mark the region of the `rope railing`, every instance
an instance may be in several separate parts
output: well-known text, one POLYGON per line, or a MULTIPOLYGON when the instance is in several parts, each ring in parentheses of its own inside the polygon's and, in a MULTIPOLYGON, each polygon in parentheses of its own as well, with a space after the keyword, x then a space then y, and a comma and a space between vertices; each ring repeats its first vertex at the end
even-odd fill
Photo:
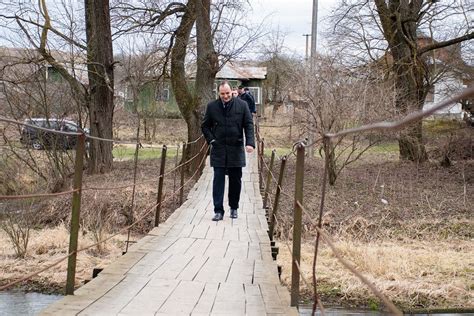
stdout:
POLYGON ((303 205, 299 201, 295 202, 301 207, 303 211, 314 226, 314 227, 323 238, 330 248, 338 261, 353 274, 358 277, 360 281, 369 287, 370 289, 377 297, 381 299, 387 308, 389 308, 391 312, 396 315, 402 315, 402 312, 384 295, 366 278, 359 272, 355 269, 353 265, 348 262, 337 248, 325 230, 319 227, 314 221, 311 216, 303 205))
POLYGON ((331 139, 357 133, 380 130, 382 131, 393 130, 398 130, 435 113, 440 110, 463 99, 467 99, 470 97, 474 96, 474 87, 466 89, 452 97, 440 102, 432 107, 428 109, 415 112, 411 113, 407 115, 402 119, 398 121, 392 122, 386 122, 386 121, 365 125, 355 128, 346 129, 336 133, 326 133, 324 136, 331 139))
MULTIPOLYGON (((311 287, 302 274, 299 263, 300 251, 301 219, 301 214, 305 215, 317 232, 313 262, 313 290, 314 298, 313 315, 316 311, 316 305, 324 313, 322 305, 317 293, 316 272, 316 263, 318 251, 319 235, 329 247, 341 265, 347 269, 372 291, 384 304, 393 315, 402 315, 401 311, 347 260, 343 256, 332 241, 329 235, 322 227, 321 221, 324 210, 324 206, 328 168, 328 150, 331 139, 338 138, 357 133, 372 131, 387 131, 401 129, 453 103, 474 95, 474 87, 465 90, 457 95, 439 103, 430 109, 412 113, 395 122, 380 122, 343 130, 335 133, 326 133, 321 137, 310 143, 306 141, 295 143, 287 158, 296 153, 296 162, 297 168, 295 182, 295 196, 293 197, 279 186, 272 168, 272 162, 268 165, 264 158, 259 156, 259 170, 260 174, 267 173, 267 183, 260 184, 265 196, 269 193, 277 195, 270 188, 272 182, 277 183, 278 194, 282 194, 295 200, 293 231, 293 244, 297 249, 289 247, 288 239, 284 242, 292 254, 292 305, 298 305, 299 280, 294 280, 295 273, 301 277, 308 288, 311 287), (321 203, 319 209, 319 218, 317 223, 302 203, 303 172, 300 166, 304 164, 304 155, 305 149, 322 143, 325 154, 324 175, 322 181, 321 203), (298 240, 295 244, 295 235, 298 240)), ((269 233, 272 241, 275 226, 281 226, 283 221, 274 208, 267 213, 272 222, 269 233)), ((256 132, 259 145, 264 149, 265 141, 257 127, 256 132)), ((263 156, 263 149, 257 152, 263 156)), ((270 202, 274 201, 269 195, 270 202)), ((272 152, 272 161, 275 153, 272 152)))
POLYGON ((160 175, 155 179, 145 180, 138 183, 126 185, 115 187, 87 187, 82 189, 82 191, 87 191, 91 190, 104 191, 115 190, 127 188, 134 187, 138 185, 154 182, 162 177, 164 178, 165 176, 169 175, 178 170, 182 167, 187 165, 201 154, 202 154, 205 148, 206 144, 203 144, 198 153, 193 156, 186 161, 176 166, 162 175, 160 175))
MULTIPOLYGON (((84 134, 80 132, 69 132, 58 130, 42 127, 23 122, 17 121, 0 115, 0 121, 4 122, 18 125, 25 126, 36 129, 45 131, 51 133, 72 136, 78 136, 84 134)), ((84 133, 86 138, 100 141, 111 142, 119 144, 133 144, 131 145, 142 144, 139 142, 127 141, 110 138, 105 138, 89 135, 84 133)), ((184 142, 187 144, 192 144, 196 143, 204 137, 201 134, 198 138, 192 141, 184 142)))
MULTIPOLYGON (((202 135, 193 141, 183 143, 182 162, 164 174, 166 153, 167 146, 163 146, 160 173, 159 177, 151 180, 136 182, 136 173, 139 147, 142 147, 137 135, 137 141, 133 143, 136 147, 135 151, 134 176, 133 184, 115 187, 100 188, 90 187, 82 188, 83 159, 85 154, 85 142, 86 138, 110 142, 131 144, 132 142, 90 136, 83 133, 68 132, 45 128, 17 121, 0 116, 0 121, 26 126, 51 133, 60 134, 79 137, 76 147, 76 157, 74 177, 74 186, 73 190, 63 192, 47 194, 34 194, 10 196, 0 196, 0 200, 12 200, 53 197, 69 194, 73 193, 69 250, 67 255, 38 271, 32 273, 26 276, 1 287, 0 290, 6 289, 14 285, 29 279, 57 265, 68 258, 68 268, 66 286, 66 294, 74 294, 76 258, 78 253, 85 250, 98 245, 129 229, 135 225, 155 211, 155 226, 158 226, 160 219, 159 210, 164 203, 175 198, 180 194, 182 204, 183 189, 186 185, 191 182, 202 169, 202 165, 206 158, 207 146, 202 135), (135 221, 129 225, 120 229, 117 233, 86 247, 79 249, 77 247, 79 224, 80 204, 82 191, 91 191, 116 190, 133 187, 131 211, 134 206, 135 189, 136 185, 158 181, 160 182, 158 189, 158 197, 156 203, 148 209, 135 221), (177 170, 181 170, 181 186, 177 188, 174 184, 172 195, 162 199, 162 179, 171 174, 176 175, 177 170), (184 182, 184 167, 197 160, 200 160, 195 167, 194 173, 191 178, 184 182), (194 144, 203 143, 199 150, 195 154, 194 144), (193 153, 192 157, 186 158, 186 153, 193 153), (187 147, 188 151, 183 150, 187 147)), ((127 251, 129 240, 127 237, 127 251)), ((130 219, 133 214, 129 214, 130 219)))
POLYGON ((71 194, 75 192, 76 192, 80 191, 76 189, 72 190, 54 193, 37 194, 17 195, 0 195, 0 200, 15 200, 25 199, 46 198, 50 198, 65 195, 71 194))
MULTIPOLYGON (((165 203, 174 198, 178 194, 180 189, 190 183, 194 178, 200 170, 198 167, 190 178, 186 181, 184 185, 178 188, 170 195, 166 198, 150 207, 139 217, 132 223, 127 226, 122 228, 115 233, 111 235, 104 239, 97 241, 97 242, 79 249, 64 256, 59 259, 53 263, 38 271, 31 273, 24 277, 9 283, 0 287, 0 291, 6 290, 19 283, 23 282, 48 270, 56 266, 67 259, 71 256, 106 242, 128 230, 140 222, 151 214, 157 206, 165 203)), ((205 162, 206 156, 204 155, 200 161, 199 166, 201 166, 205 162)))
MULTIPOLYGON (((298 195, 295 190, 295 224, 301 226, 301 213, 308 217, 311 223, 316 228, 317 233, 313 263, 313 285, 314 299, 313 314, 315 313, 317 305, 323 312, 322 305, 317 294, 316 279, 316 262, 318 251, 319 235, 330 248, 339 262, 354 275, 374 293, 394 315, 402 315, 401 311, 384 295, 346 260, 334 245, 329 236, 321 227, 321 222, 324 209, 324 204, 326 189, 328 162, 328 154, 326 153, 324 167, 324 176, 322 182, 321 202, 319 213, 319 219, 317 224, 302 203, 303 172, 300 167, 300 176, 297 169, 295 189, 300 191, 300 198, 297 198, 298 195)), ((370 124, 356 128, 347 129, 336 133, 326 133, 320 138, 308 144, 307 141, 295 143, 291 151, 286 157, 296 153, 297 159, 296 164, 300 163, 304 164, 304 149, 314 146, 322 141, 325 151, 327 153, 328 147, 328 142, 332 139, 358 133, 380 130, 397 130, 428 116, 458 100, 474 95, 474 87, 465 90, 457 95, 439 103, 431 109, 412 113, 398 121, 392 122, 381 122, 370 124)), ((267 183, 261 183, 261 188, 265 194, 273 193, 270 187, 272 182, 277 183, 275 175, 263 157, 259 157, 259 164, 260 182, 262 179, 262 173, 267 172, 267 183)), ((297 243, 298 249, 291 250, 288 243, 286 243, 289 251, 293 253, 292 261, 293 271, 299 270, 298 275, 302 276, 299 264, 300 253, 298 242, 297 243)), ((294 271, 292 277, 292 305, 297 304, 296 300, 298 296, 299 281, 294 282, 294 271)), ((277 218, 280 216, 274 211, 268 215, 273 222, 270 228, 270 240, 273 240, 274 226, 279 224, 277 218)), ((257 126, 256 133, 259 144, 264 148, 266 143, 257 126)), ((301 235, 301 227, 297 227, 293 226, 293 239, 295 243, 295 230, 299 230, 296 235, 301 235)), ((294 198, 280 187, 278 188, 279 193, 285 195, 290 198, 294 198)), ((302 278, 308 288, 310 287, 307 281, 302 278)), ((263 156, 265 152, 259 150, 258 153, 263 156)), ((275 155, 273 150, 272 155, 272 161, 275 155)), ((271 203, 273 198, 269 197, 271 203)))

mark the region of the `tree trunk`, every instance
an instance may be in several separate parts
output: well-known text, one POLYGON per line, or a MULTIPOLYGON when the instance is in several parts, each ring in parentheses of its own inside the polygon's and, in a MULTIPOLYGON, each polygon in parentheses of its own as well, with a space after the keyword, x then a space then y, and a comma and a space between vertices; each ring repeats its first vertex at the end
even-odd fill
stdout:
POLYGON ((327 148, 328 152, 325 156, 325 159, 329 160, 328 161, 328 171, 327 169, 328 175, 328 181, 329 185, 334 186, 336 182, 337 178, 337 168, 335 154, 335 147, 333 143, 329 142, 330 143, 324 147, 327 148))
MULTIPOLYGON (((405 55, 394 62, 396 74, 395 85, 397 90, 395 103, 396 107, 400 114, 405 115, 412 112, 422 110, 426 93, 426 89, 424 85, 424 67, 421 60, 416 60, 416 57, 408 56, 405 55), (411 60, 408 62, 403 62, 407 60, 411 60)), ((428 157, 423 141, 422 122, 421 120, 401 130, 399 137, 399 149, 400 159, 421 162, 427 161, 428 157)), ((395 53, 393 57, 399 57, 395 53)))
MULTIPOLYGON (((178 106, 186 122, 188 129, 188 141, 193 141, 202 135, 200 127, 203 113, 208 102, 214 98, 212 91, 214 86, 215 76, 218 70, 218 62, 217 55, 214 49, 210 21, 210 0, 189 0, 187 6, 187 10, 182 18, 179 26, 175 34, 175 43, 172 48, 171 67, 171 82, 178 106), (196 22, 197 52, 197 68, 195 84, 192 92, 190 91, 186 80, 185 67, 186 50, 190 35, 194 22, 196 22)), ((187 150, 185 159, 188 159, 196 154, 200 148, 195 145, 191 145, 187 150)))
MULTIPOLYGON (((396 97, 395 104, 396 108, 400 114, 405 115, 411 112, 421 110, 423 106, 427 88, 424 82, 427 71, 427 67, 421 59, 418 53, 417 35, 418 21, 422 7, 424 6, 424 1, 393 1, 375 0, 384 36, 387 41, 393 60, 393 71, 395 75, 396 97)), ((420 121, 401 131, 399 141, 400 159, 422 162, 428 159, 423 142, 422 127, 422 122, 420 121)))
MULTIPOLYGON (((114 136, 112 130, 114 103, 113 102, 113 90, 114 86, 113 73, 113 60, 112 41, 110 23, 110 12, 108 0, 85 0, 85 12, 88 59, 88 71, 90 98, 89 106, 91 135, 97 137, 110 139, 114 136)), ((94 173, 103 173, 111 170, 113 159, 112 155, 113 143, 108 141, 102 141, 92 140, 90 148, 90 159, 89 172, 94 173)))

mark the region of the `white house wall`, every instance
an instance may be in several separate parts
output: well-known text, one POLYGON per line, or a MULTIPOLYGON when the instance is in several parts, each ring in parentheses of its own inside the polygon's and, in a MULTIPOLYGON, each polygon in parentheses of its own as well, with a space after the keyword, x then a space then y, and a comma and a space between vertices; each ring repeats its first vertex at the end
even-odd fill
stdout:
MULTIPOLYGON (((461 79, 456 78, 452 76, 446 76, 438 81, 434 86, 434 101, 425 101, 424 108, 426 110, 431 108, 440 102, 452 96, 456 93, 460 91, 465 87, 461 79)), ((459 119, 463 119, 461 103, 457 103, 440 110, 436 112, 434 116, 444 116, 459 119)))

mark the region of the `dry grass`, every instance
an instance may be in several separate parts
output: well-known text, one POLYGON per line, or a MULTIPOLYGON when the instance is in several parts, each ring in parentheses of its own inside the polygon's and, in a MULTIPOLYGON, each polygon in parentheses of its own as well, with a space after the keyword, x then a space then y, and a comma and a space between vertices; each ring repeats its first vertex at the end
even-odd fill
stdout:
MULTIPOLYGON (((32 231, 30 242, 27 255, 25 259, 17 259, 5 233, 0 230, 0 272, 0 283, 5 284, 49 265, 67 254, 69 242, 69 232, 65 225, 62 224, 55 227, 32 231)), ((124 249, 124 242, 126 239, 126 235, 118 235, 106 243, 104 253, 98 254, 93 248, 78 254, 76 277, 76 286, 82 284, 84 280, 91 279, 93 268, 106 266, 119 256, 124 249)), ((42 273, 26 283, 19 286, 29 290, 52 292, 61 292, 65 286, 67 266, 67 259, 57 266, 42 273)), ((79 247, 83 247, 93 243, 92 234, 80 235, 79 243, 79 247)))
MULTIPOLYGON (((399 161, 397 143, 393 137, 385 136, 383 143, 371 149, 358 161, 344 169, 334 186, 327 188, 322 227, 331 234, 344 256, 348 260, 386 295, 403 309, 432 308, 474 308, 474 221, 472 217, 474 169, 472 134, 472 129, 458 128, 449 146, 457 147, 451 151, 452 166, 446 169, 440 166, 442 147, 447 136, 436 133, 426 133, 427 145, 431 160, 423 165, 399 161)), ((379 308, 380 304, 374 294, 338 262, 324 245, 318 256, 318 288, 324 304, 379 308)), ((307 281, 312 282, 313 243, 321 196, 321 179, 323 172, 323 161, 316 151, 316 156, 305 160, 304 201, 308 214, 303 214, 303 231, 306 242, 302 248, 302 265, 307 281)), ((286 284, 290 284, 291 262, 285 242, 292 234, 295 173, 295 158, 291 156, 286 165, 286 174, 283 189, 286 194, 280 201, 279 212, 279 224, 275 233, 280 240, 278 261, 283 267, 282 281, 286 284)), ((263 127, 261 132, 266 141, 268 151, 275 147, 290 147, 288 129, 273 127, 263 127)), ((268 119, 262 124, 270 126, 287 123, 283 117, 275 120, 268 119)), ((301 281, 301 291, 308 300, 312 300, 312 291, 301 281)), ((279 170, 279 162, 274 169, 279 170)))
MULTIPOLYGON (((405 308, 421 307, 426 308, 443 308, 474 307, 474 301, 474 246, 471 241, 443 242, 432 243, 423 241, 406 240, 402 242, 395 242, 365 243, 357 241, 338 241, 336 245, 346 259, 352 262, 353 266, 367 277, 384 294, 399 305, 405 308)), ((334 302, 348 304, 365 305, 378 299, 349 271, 343 268, 328 248, 324 246, 320 250, 318 258, 317 273, 319 292, 323 299, 323 303, 333 304, 334 302)), ((302 247, 301 265, 306 280, 312 284, 312 268, 314 245, 305 242, 302 247)), ((282 281, 287 285, 291 283, 291 258, 286 245, 280 242, 280 253, 278 257, 278 263, 283 265, 282 281)), ((312 290, 307 289, 304 282, 300 282, 301 290, 308 298, 312 290)))

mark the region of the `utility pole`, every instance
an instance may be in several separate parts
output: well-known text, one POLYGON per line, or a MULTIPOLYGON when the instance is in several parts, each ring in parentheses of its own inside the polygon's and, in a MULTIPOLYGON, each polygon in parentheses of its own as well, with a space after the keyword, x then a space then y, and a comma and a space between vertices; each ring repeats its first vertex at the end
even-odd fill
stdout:
MULTIPOLYGON (((312 32, 311 41, 311 51, 310 70, 311 76, 314 76, 315 68, 316 57, 317 45, 317 27, 318 5, 318 0, 313 0, 312 17, 312 25, 311 34, 312 32)), ((311 125, 308 134, 308 143, 311 144, 314 142, 315 136, 313 130, 311 125)), ((307 152, 310 158, 314 158, 314 146, 310 145, 307 152)))
POLYGON ((316 57, 317 41, 317 27, 318 7, 318 0, 313 0, 312 19, 312 27, 311 46, 311 55, 312 59, 316 57))
POLYGON ((308 54, 309 42, 309 37, 311 37, 311 34, 304 34, 302 35, 306 37, 306 44, 305 57, 305 61, 308 62, 308 56, 309 58, 308 54))

